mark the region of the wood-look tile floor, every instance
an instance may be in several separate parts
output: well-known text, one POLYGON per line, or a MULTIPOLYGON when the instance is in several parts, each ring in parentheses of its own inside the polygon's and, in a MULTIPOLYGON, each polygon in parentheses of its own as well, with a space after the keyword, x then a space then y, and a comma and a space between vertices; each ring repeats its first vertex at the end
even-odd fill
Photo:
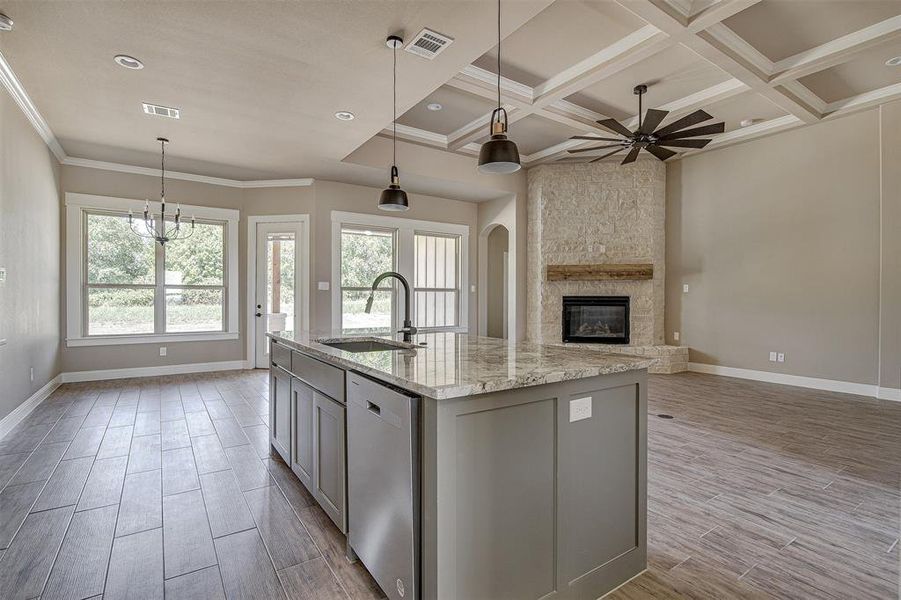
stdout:
MULTIPOLYGON (((290 598, 330 600, 384 597, 364 568, 344 559, 344 538, 281 461, 269 456, 267 378, 263 370, 65 385, 0 442, 0 598, 192 598, 290 598)), ((608 596, 613 599, 726 598, 898 598, 899 528, 901 512, 901 404, 837 394, 695 374, 651 377, 649 400, 649 571, 608 596)))

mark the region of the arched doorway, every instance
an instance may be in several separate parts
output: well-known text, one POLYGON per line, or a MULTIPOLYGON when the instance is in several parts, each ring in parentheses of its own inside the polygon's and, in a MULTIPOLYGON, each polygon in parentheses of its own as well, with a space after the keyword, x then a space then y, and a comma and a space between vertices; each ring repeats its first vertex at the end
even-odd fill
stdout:
POLYGON ((509 285, 509 231, 502 225, 498 225, 491 230, 487 237, 486 298, 486 336, 506 339, 509 335, 508 327, 509 285))

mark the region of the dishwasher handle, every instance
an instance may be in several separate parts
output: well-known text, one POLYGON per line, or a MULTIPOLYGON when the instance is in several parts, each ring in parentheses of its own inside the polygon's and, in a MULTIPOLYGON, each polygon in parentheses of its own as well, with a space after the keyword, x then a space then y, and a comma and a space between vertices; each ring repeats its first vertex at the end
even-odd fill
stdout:
POLYGON ((381 416, 381 408, 376 404, 370 401, 367 401, 367 409, 372 413, 377 416, 381 416))

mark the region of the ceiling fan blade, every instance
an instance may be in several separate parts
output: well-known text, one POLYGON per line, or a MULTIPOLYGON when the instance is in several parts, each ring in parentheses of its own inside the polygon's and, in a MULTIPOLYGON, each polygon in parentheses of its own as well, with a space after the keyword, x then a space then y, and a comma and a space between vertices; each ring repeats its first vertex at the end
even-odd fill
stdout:
POLYGON ((596 146, 592 147, 584 148, 572 149, 566 151, 572 153, 578 153, 592 151, 617 147, 622 148, 622 144, 611 144, 613 145, 596 146))
POLYGON ((620 139, 616 138, 599 137, 595 136, 575 135, 577 136, 572 136, 568 139, 575 140, 603 141, 621 141, 620 139))
POLYGON ((676 154, 674 151, 655 145, 646 146, 646 150, 662 161, 664 161, 676 154))
POLYGON ((623 125, 614 119, 605 119, 597 121, 598 124, 607 129, 614 132, 626 137, 630 137, 634 134, 623 125))
POLYGON ((725 123, 721 122, 692 129, 689 129, 659 137, 662 140, 669 140, 678 139, 723 133, 725 130, 725 123))
POLYGON ((640 151, 640 148, 636 146, 632 148, 620 165, 623 165, 634 162, 637 158, 640 151))
POLYGON ((662 141, 658 143, 661 146, 692 148, 703 148, 711 142, 711 139, 687 139, 683 140, 662 141))
POLYGON ((591 163, 596 162, 613 155, 618 153, 622 151, 624 148, 620 148, 620 149, 614 151, 603 155, 599 157, 595 158, 590 161, 591 163))
POLYGON ((641 126, 638 131, 639 133, 646 134, 653 133, 657 127, 665 118, 668 114, 669 111, 665 111, 653 109, 648 109, 641 126))
POLYGON ((683 129, 700 123, 713 118, 711 115, 702 110, 699 110, 679 119, 657 131, 653 133, 659 136, 671 134, 683 129))

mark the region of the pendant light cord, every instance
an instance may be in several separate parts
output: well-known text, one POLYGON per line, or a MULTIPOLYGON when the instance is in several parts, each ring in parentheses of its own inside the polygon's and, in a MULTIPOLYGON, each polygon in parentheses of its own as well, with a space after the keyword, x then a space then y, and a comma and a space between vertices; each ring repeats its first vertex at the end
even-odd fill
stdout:
POLYGON ((397 45, 396 42, 393 46, 393 143, 392 164, 396 166, 396 119, 397 121, 396 112, 396 83, 397 79, 396 60, 397 45))
POLYGON ((165 142, 161 140, 161 201, 164 201, 165 195, 165 142))
POLYGON ((498 108, 501 108, 501 0, 498 0, 497 21, 497 37, 498 41, 497 52, 497 86, 498 108))

